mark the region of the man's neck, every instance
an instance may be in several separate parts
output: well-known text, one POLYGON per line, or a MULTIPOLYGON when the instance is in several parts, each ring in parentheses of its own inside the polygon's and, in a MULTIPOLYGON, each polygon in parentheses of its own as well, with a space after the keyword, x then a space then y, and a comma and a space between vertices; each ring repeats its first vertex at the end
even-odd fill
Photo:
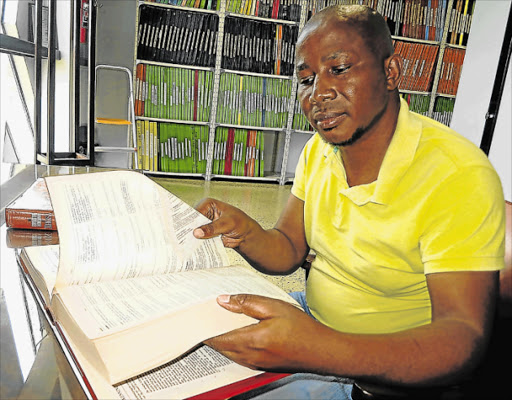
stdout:
POLYGON ((345 169, 347 176, 347 181, 350 187, 371 183, 377 179, 386 153, 395 131, 400 107, 399 99, 398 102, 390 101, 389 108, 378 123, 358 141, 352 145, 348 146, 340 147, 340 153, 345 169))

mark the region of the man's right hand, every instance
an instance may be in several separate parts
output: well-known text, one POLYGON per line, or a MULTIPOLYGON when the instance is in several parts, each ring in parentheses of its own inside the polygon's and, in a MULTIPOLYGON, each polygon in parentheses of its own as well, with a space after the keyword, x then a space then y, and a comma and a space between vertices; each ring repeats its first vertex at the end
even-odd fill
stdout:
POLYGON ((287 204, 273 229, 265 229, 253 219, 239 209, 221 201, 209 198, 202 200, 195 208, 213 222, 197 227, 193 233, 196 238, 205 239, 220 235, 225 247, 236 249, 253 267, 263 272, 273 274, 288 274, 299 268, 309 251, 305 236, 303 219, 304 209, 303 201, 290 194, 287 204))
POLYGON ((220 235, 225 247, 232 248, 237 248, 247 237, 252 230, 260 226, 254 220, 238 208, 218 200, 208 198, 202 200, 195 208, 213 222, 196 228, 193 233, 196 238, 205 239, 220 235))

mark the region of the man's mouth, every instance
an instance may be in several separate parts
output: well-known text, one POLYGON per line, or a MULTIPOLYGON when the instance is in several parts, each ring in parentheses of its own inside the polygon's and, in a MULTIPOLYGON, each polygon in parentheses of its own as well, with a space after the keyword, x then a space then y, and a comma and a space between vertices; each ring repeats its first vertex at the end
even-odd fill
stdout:
POLYGON ((335 113, 329 112, 327 113, 319 113, 315 115, 315 119, 317 126, 323 130, 329 130, 335 127, 341 123, 344 118, 346 118, 346 113, 335 113))

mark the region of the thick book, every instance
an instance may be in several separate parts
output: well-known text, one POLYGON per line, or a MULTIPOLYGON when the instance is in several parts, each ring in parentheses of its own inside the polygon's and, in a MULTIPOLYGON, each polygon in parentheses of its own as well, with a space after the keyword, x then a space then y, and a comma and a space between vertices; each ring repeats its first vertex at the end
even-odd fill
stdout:
POLYGON ((39 178, 26 190, 24 194, 15 200, 5 208, 5 214, 6 226, 10 228, 48 230, 55 230, 57 229, 52 206, 46 185, 43 178, 39 178))
POLYGON ((256 322, 248 316, 228 312, 215 302, 219 294, 251 293, 263 295, 296 304, 291 297, 264 277, 247 267, 230 265, 228 256, 219 238, 204 240, 195 239, 191 232, 209 220, 145 176, 133 171, 106 172, 45 178, 52 201, 60 238, 59 246, 27 247, 20 252, 22 264, 38 289, 52 319, 62 332, 97 396, 111 398, 113 393, 122 398, 140 397, 138 392, 148 385, 147 381, 161 381, 166 375, 173 384, 163 388, 162 397, 188 397, 253 376, 259 373, 236 364, 201 344, 204 340, 256 322))

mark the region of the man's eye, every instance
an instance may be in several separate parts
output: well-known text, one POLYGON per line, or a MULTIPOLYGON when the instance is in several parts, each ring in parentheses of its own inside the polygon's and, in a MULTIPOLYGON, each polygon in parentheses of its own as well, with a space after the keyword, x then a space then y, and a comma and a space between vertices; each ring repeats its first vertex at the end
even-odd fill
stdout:
POLYGON ((305 86, 312 85, 314 78, 312 77, 307 77, 299 79, 300 84, 305 86))
POLYGON ((340 66, 336 67, 333 67, 332 70, 333 74, 338 75, 346 72, 351 67, 349 66, 340 66))

